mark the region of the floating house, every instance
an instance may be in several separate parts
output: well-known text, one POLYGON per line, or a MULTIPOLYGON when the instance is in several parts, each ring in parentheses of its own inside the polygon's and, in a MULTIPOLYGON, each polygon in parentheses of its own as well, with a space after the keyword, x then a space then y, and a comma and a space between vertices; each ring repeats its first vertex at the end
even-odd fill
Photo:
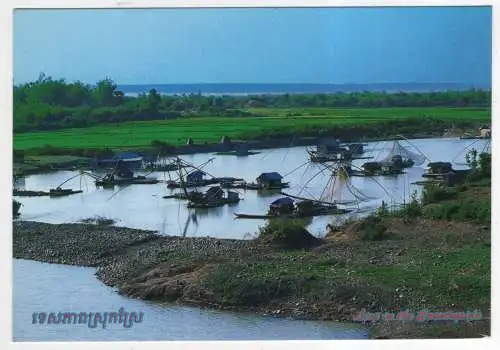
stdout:
POLYGON ((422 175, 425 178, 429 178, 444 181, 443 183, 449 186, 452 186, 464 180, 470 171, 469 169, 461 170, 457 170, 452 168, 452 164, 449 162, 433 162, 428 164, 427 172, 422 175))
POLYGON ((215 186, 208 189, 205 194, 199 195, 195 197, 187 198, 190 200, 187 205, 190 208, 209 208, 218 207, 227 204, 237 203, 240 199, 238 193, 230 191, 228 191, 226 196, 223 190, 220 186, 215 186))
POLYGON ((431 175, 432 174, 437 174, 441 175, 444 174, 453 173, 454 171, 450 162, 433 162, 428 164, 427 174, 431 175))
POLYGON ((186 182, 190 183, 194 183, 203 181, 206 174, 206 173, 200 170, 196 170, 186 175, 186 182))
POLYGON ((235 152, 236 154, 242 156, 251 154, 249 152, 249 148, 247 143, 242 143, 235 146, 235 152))
POLYGON ((258 185, 265 188, 275 187, 279 188, 282 187, 282 180, 283 178, 279 173, 275 172, 270 172, 268 173, 263 173, 256 178, 257 185, 258 185))
POLYGON ((116 175, 117 175, 122 178, 132 178, 135 176, 134 175, 130 168, 130 164, 124 161, 120 160, 117 162, 116 169, 116 175))
POLYGON ((292 213, 295 209, 294 205, 294 201, 292 198, 286 197, 282 197, 272 202, 269 208, 269 214, 272 215, 277 215, 288 214, 292 213))
POLYGON ((224 197, 224 193, 223 189, 219 186, 214 186, 216 187, 211 187, 206 191, 205 196, 207 200, 212 201, 216 201, 220 200, 224 197))
POLYGON ((130 152, 123 152, 118 154, 111 158, 96 158, 94 161, 94 165, 100 167, 113 167, 117 166, 119 162, 125 163, 129 169, 136 169, 141 168, 143 163, 144 157, 136 153, 130 152))
POLYGON ((360 143, 357 143, 353 144, 348 144, 347 147, 350 153, 359 155, 364 153, 364 144, 360 143))
POLYGON ((336 139, 330 139, 326 140, 323 140, 316 148, 316 152, 321 154, 336 153, 337 153, 340 147, 340 140, 336 139))

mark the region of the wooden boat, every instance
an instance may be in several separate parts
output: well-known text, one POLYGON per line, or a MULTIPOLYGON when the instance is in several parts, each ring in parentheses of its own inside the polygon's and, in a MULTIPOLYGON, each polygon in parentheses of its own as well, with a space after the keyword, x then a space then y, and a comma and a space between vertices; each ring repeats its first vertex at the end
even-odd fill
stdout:
POLYGON ((289 211, 282 211, 271 208, 276 201, 272 203, 269 212, 266 214, 261 215, 257 214, 246 214, 234 213, 236 218, 257 219, 266 219, 275 218, 284 219, 303 218, 327 215, 342 215, 350 212, 353 210, 340 208, 333 204, 324 204, 317 201, 305 200, 295 204, 294 208, 289 211))
POLYGON ((332 215, 341 215, 346 214, 353 211, 349 209, 331 208, 326 208, 308 213, 295 213, 278 215, 266 214, 261 215, 257 214, 252 214, 232 213, 236 218, 247 219, 273 219, 271 218, 280 219, 291 219, 313 217, 317 216, 332 215))
MULTIPOLYGON (((273 218, 277 218, 280 216, 272 215, 267 215, 249 214, 245 214, 233 213, 233 214, 236 218, 251 219, 266 219, 273 218)), ((283 216, 281 216, 281 218, 286 218, 283 216)))
POLYGON ((35 197, 40 196, 49 196, 50 194, 49 192, 43 191, 36 191, 24 190, 14 189, 13 192, 13 196, 35 197))
POLYGON ((80 190, 65 189, 59 188, 55 188, 57 189, 50 189, 49 194, 52 197, 65 196, 73 194, 81 193, 84 191, 80 190))
POLYGON ((182 185, 181 182, 173 181, 167 181, 167 188, 180 188, 184 187, 189 188, 198 187, 202 187, 214 184, 217 184, 219 181, 216 179, 204 179, 204 180, 185 182, 182 185))
POLYGON ((270 190, 268 191, 275 190, 279 190, 290 187, 289 186, 289 182, 272 185, 267 186, 262 184, 253 183, 239 182, 233 183, 235 182, 223 182, 222 184, 221 182, 221 187, 226 188, 240 189, 251 190, 256 190, 263 191, 270 190))
POLYGON ((50 189, 50 191, 49 192, 45 191, 36 191, 22 190, 14 189, 13 191, 13 195, 15 196, 32 197, 49 196, 54 197, 61 196, 65 196, 73 194, 81 193, 84 191, 80 190, 64 189, 59 189, 55 188, 57 189, 50 189))
POLYGON ((198 208, 202 209, 207 208, 213 208, 222 206, 226 204, 234 204, 238 203, 240 199, 236 200, 226 198, 226 199, 204 202, 189 202, 187 205, 188 208, 198 208))
POLYGON ((239 187, 231 187, 234 182, 242 181, 243 179, 231 177, 221 177, 217 178, 204 179, 195 181, 183 181, 183 184, 179 181, 167 181, 167 188, 182 188, 183 186, 187 188, 199 187, 203 187, 220 183, 224 188, 241 188, 239 187))
POLYGON ((175 163, 163 164, 154 163, 150 163, 145 166, 146 171, 147 170, 154 171, 165 171, 163 172, 177 171, 179 167, 179 166, 184 167, 186 167, 184 165, 180 165, 175 163))
POLYGON ((101 179, 95 181, 96 186, 101 187, 112 187, 116 185, 120 185, 143 184, 156 184, 161 181, 153 178, 147 178, 143 176, 137 176, 132 178, 123 178, 105 177, 101 179))
POLYGON ((187 194, 183 192, 175 193, 172 195, 167 195, 162 197, 162 198, 167 199, 172 199, 170 198, 186 200, 189 199, 196 197, 200 197, 203 196, 203 193, 196 191, 191 191, 187 193, 187 194))

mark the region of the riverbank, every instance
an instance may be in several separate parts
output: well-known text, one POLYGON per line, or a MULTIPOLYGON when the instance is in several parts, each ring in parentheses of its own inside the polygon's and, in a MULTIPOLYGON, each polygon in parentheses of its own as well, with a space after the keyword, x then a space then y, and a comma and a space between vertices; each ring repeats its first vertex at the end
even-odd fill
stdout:
POLYGON ((447 130, 455 128, 474 129, 475 134, 481 123, 491 123, 491 110, 487 108, 415 107, 404 108, 290 108, 286 109, 266 108, 252 111, 251 115, 203 116, 188 116, 171 119, 143 121, 132 121, 116 123, 106 123, 90 127, 70 128, 59 130, 44 130, 14 134, 14 149, 26 151, 47 148, 74 150, 129 149, 149 148, 153 146, 173 148, 185 145, 190 138, 195 146, 219 143, 222 139, 272 142, 276 139, 286 139, 287 144, 297 137, 326 137, 339 138, 345 141, 356 141, 377 138, 390 138, 400 134, 410 137, 441 135, 447 130))
MULTIPOLYGON (((324 140, 331 139, 331 136, 319 135, 314 137, 280 137, 241 141, 235 140, 223 143, 212 143, 172 146, 160 143, 149 147, 122 148, 110 149, 84 149, 56 148, 51 146, 23 151, 15 151, 14 164, 14 173, 19 176, 62 170, 88 170, 91 166, 95 156, 122 151, 133 151, 155 159, 160 154, 167 156, 185 155, 203 153, 233 152, 242 148, 253 150, 258 150, 318 145, 324 140)), ((431 129, 425 132, 405 134, 408 139, 415 139, 457 137, 471 131, 471 128, 461 128, 456 126, 448 129, 443 127, 431 129)), ((397 140, 401 139, 398 135, 401 130, 397 127, 386 137, 382 137, 383 134, 373 135, 364 135, 347 128, 340 141, 345 142, 373 142, 397 140)))
MULTIPOLYGON (((143 299, 169 301, 184 304, 301 319, 352 321, 355 314, 361 310, 395 312, 407 308, 414 311, 424 309, 460 312, 464 310, 480 309, 485 320, 454 325, 435 323, 373 323, 372 338, 479 337, 483 334, 489 334, 490 242, 490 229, 468 223, 420 218, 410 224, 402 218, 389 217, 382 219, 390 234, 387 238, 367 240, 364 226, 358 222, 352 222, 321 239, 311 239, 301 248, 281 244, 265 238, 247 241, 206 238, 187 238, 160 236, 153 232, 108 226, 77 224, 55 225, 31 222, 15 222, 13 233, 13 257, 53 263, 98 267, 97 277, 106 284, 117 287, 122 294, 143 299)), ((298 228, 287 224, 286 230, 298 228)))

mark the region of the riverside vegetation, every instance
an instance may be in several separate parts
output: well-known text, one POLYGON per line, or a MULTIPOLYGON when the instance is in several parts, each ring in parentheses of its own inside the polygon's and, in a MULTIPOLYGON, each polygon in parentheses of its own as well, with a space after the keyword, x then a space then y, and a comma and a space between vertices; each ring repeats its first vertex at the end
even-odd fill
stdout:
POLYGON ((483 320, 471 322, 375 322, 372 326, 372 338, 478 337, 490 334, 491 208, 491 155, 473 153, 469 155, 470 175, 462 184, 447 188, 429 185, 425 187, 421 198, 416 197, 395 211, 384 205, 375 213, 366 218, 347 222, 340 226, 332 226, 325 238, 314 237, 304 229, 305 222, 294 220, 271 220, 261 229, 257 238, 246 241, 200 238, 163 237, 151 232, 106 226, 75 224, 54 225, 28 222, 14 222, 14 257, 45 261, 98 267, 97 276, 105 283, 117 287, 122 294, 138 298, 176 302, 225 309, 243 310, 304 319, 324 319, 352 321, 353 315, 362 309, 373 312, 406 310, 417 312, 422 309, 457 312, 479 310, 483 313, 483 320))
POLYGON ((476 130, 480 124, 491 122, 491 92, 479 90, 419 93, 385 93, 381 92, 238 96, 203 96, 199 94, 176 96, 161 96, 154 89, 137 97, 126 97, 111 79, 105 79, 92 86, 77 82, 69 83, 63 80, 55 80, 42 74, 37 81, 14 87, 14 167, 17 175, 50 170, 88 167, 92 157, 110 155, 119 150, 132 150, 154 155, 204 151, 198 147, 188 151, 184 144, 189 137, 198 145, 208 144, 207 151, 224 136, 234 139, 252 141, 251 148, 314 144, 317 138, 334 137, 352 141, 390 138, 402 134, 408 137, 439 137, 445 134, 455 136, 467 131, 476 130), (300 137, 309 139, 296 142, 300 137))
POLYGON ((42 74, 37 81, 14 87, 14 149, 19 150, 28 150, 54 154, 59 149, 76 156, 82 156, 84 151, 109 148, 119 149, 149 147, 156 145, 176 146, 185 143, 189 136, 199 143, 218 142, 222 136, 250 140, 281 137, 326 135, 345 138, 378 137, 393 136, 398 133, 407 135, 438 135, 453 125, 462 128, 475 127, 478 123, 489 122, 491 118, 491 92, 479 90, 419 93, 385 93, 381 92, 239 96, 205 96, 198 94, 175 96, 162 96, 153 89, 136 97, 125 96, 111 79, 105 79, 92 86, 77 82, 68 83, 63 80, 55 80, 42 74))

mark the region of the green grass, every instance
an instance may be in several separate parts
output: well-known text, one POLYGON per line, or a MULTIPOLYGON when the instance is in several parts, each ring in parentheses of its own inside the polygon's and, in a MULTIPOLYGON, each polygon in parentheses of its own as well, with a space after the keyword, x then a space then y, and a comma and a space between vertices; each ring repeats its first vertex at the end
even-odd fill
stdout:
POLYGON ((105 124, 93 127, 43 132, 18 133, 14 135, 14 148, 21 150, 43 147, 47 145, 60 148, 126 148, 149 147, 154 139, 176 145, 184 144, 188 138, 192 137, 195 143, 216 142, 223 136, 228 136, 234 139, 240 137, 264 131, 282 130, 297 131, 312 127, 326 128, 338 126, 353 126, 371 124, 384 121, 399 120, 406 118, 432 117, 442 120, 463 120, 469 122, 487 122, 491 120, 491 113, 490 109, 464 108, 408 108, 346 109, 319 108, 275 109, 261 109, 250 109, 250 111, 261 116, 249 117, 190 117, 161 121, 131 122, 116 124, 105 124), (300 114, 292 116, 288 114, 300 114))
POLYGON ((490 284, 490 271, 491 249, 489 245, 480 244, 480 245, 466 247, 452 252, 439 254, 433 250, 414 253, 404 264, 392 267, 373 267, 360 265, 354 268, 355 275, 372 280, 373 283, 382 285, 386 288, 391 289, 403 287, 413 303, 423 300, 430 302, 437 306, 448 307, 455 304, 465 307, 473 308, 483 306, 489 302, 490 284))

